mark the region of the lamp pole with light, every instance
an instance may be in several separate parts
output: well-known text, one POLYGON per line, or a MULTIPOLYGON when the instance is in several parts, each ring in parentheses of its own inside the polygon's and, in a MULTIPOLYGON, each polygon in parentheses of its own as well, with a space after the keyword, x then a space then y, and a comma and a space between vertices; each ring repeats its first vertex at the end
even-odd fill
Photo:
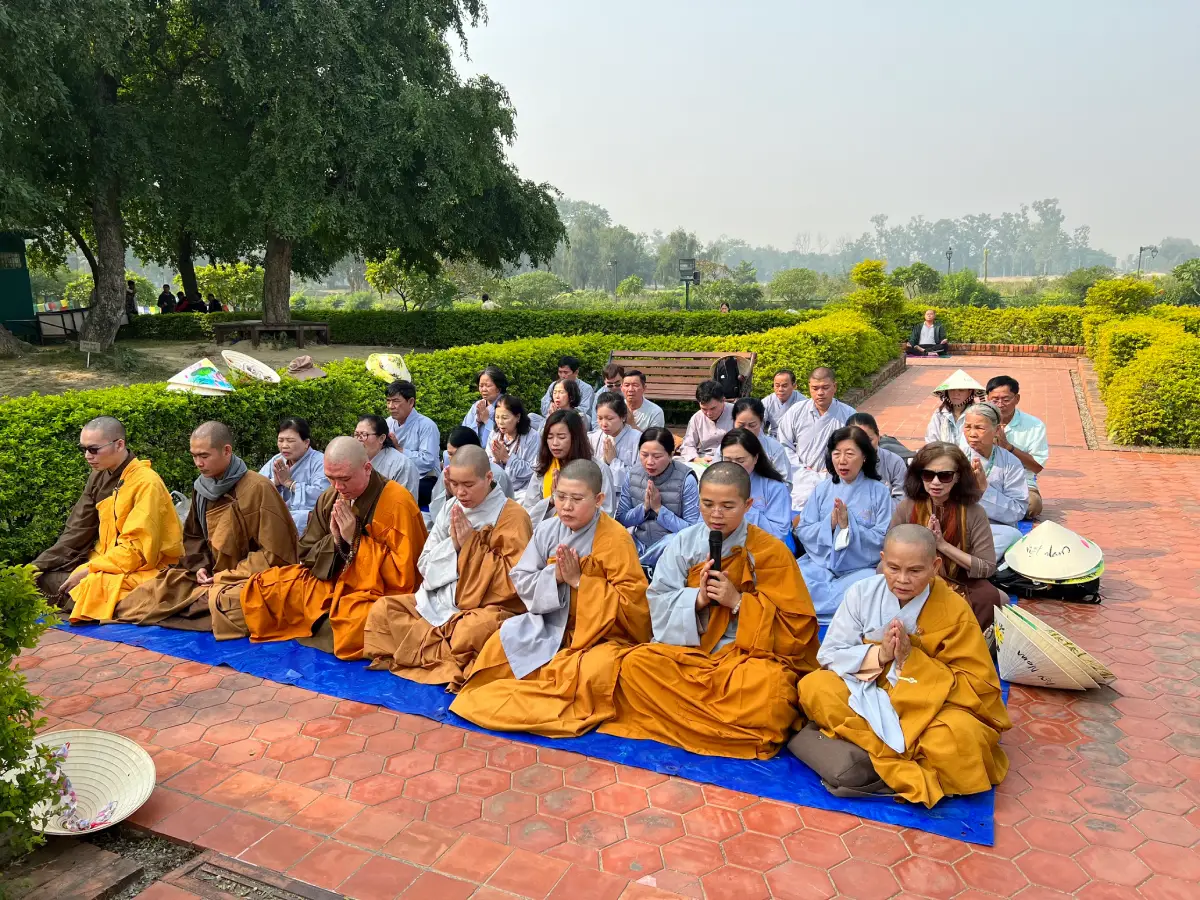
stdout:
POLYGON ((696 267, 696 258, 680 258, 678 262, 678 268, 680 281, 685 284, 685 296, 684 311, 689 310, 690 292, 690 286, 693 284, 699 285, 701 280, 701 273, 696 267))
POLYGON ((947 275, 951 274, 951 261, 953 254, 953 247, 949 246, 945 254, 947 261, 947 275))
POLYGON ((1152 259, 1156 257, 1158 253, 1158 249, 1157 246, 1151 245, 1139 246, 1139 251, 1137 275, 1140 278, 1142 274, 1143 259, 1143 255, 1146 251, 1150 251, 1151 257, 1152 259))

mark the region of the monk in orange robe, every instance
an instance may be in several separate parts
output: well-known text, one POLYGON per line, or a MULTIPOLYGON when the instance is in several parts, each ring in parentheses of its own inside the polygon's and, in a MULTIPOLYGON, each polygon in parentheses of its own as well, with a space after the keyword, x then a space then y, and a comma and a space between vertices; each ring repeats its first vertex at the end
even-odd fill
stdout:
POLYGON ((249 469, 233 450, 233 435, 227 425, 216 421, 203 423, 191 435, 190 452, 200 474, 195 482, 190 511, 183 527, 183 556, 178 563, 132 590, 118 604, 112 618, 125 622, 207 631, 214 628, 214 612, 222 603, 236 602, 244 583, 252 574, 274 566, 297 562, 297 529, 288 508, 270 480, 249 469))
POLYGON ((932 808, 943 796, 985 792, 1005 778, 1009 763, 999 744, 1001 733, 1012 726, 1002 699, 1000 682, 972 607, 938 575, 941 563, 933 533, 923 526, 902 523, 887 533, 880 574, 852 584, 832 621, 817 657, 823 668, 802 678, 798 690, 805 713, 826 737, 842 738, 865 751, 878 777, 900 798, 932 808))
POLYGON ((631 649, 622 660, 615 699, 616 717, 600 727, 602 732, 634 738, 653 739, 705 755, 765 759, 777 753, 799 718, 797 679, 817 667, 818 627, 812 603, 792 554, 781 541, 744 519, 753 504, 749 475, 735 463, 719 463, 706 469, 700 483, 701 522, 675 534, 659 560, 648 592, 655 642, 631 649), (720 566, 710 556, 710 535, 721 534, 720 566))
POLYGON ((484 645, 505 620, 526 610, 509 577, 533 534, 529 517, 521 505, 507 498, 494 479, 489 458, 481 446, 460 446, 442 477, 453 498, 441 508, 417 564, 423 582, 414 594, 383 596, 372 608, 365 627, 363 655, 373 660, 371 668, 387 668, 400 677, 427 684, 445 684, 454 692, 465 682, 465 672, 484 645))
POLYGON ((382 595, 413 593, 421 583, 416 564, 427 534, 419 508, 409 492, 372 469, 365 448, 351 437, 337 437, 325 450, 324 471, 332 486, 320 495, 300 543, 301 564, 262 571, 248 581, 241 593, 239 609, 230 609, 226 614, 230 628, 258 642, 310 637, 327 616, 332 633, 332 650, 339 658, 350 660, 362 658, 365 622, 372 606, 382 595))
POLYGON ((511 576, 514 586, 529 612, 507 619, 487 642, 468 674, 468 680, 450 710, 480 726, 503 731, 523 731, 554 737, 579 736, 613 715, 613 694, 621 658, 629 647, 650 638, 650 617, 646 602, 647 583, 633 541, 625 528, 602 512, 603 478, 599 466, 589 460, 574 460, 561 469, 552 497, 556 515, 539 523, 511 576))

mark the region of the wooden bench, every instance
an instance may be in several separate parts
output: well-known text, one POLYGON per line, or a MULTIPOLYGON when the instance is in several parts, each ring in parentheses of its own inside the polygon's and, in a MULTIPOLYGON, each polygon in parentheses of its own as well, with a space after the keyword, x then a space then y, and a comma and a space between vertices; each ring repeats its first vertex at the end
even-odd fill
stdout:
POLYGON ((743 377, 742 396, 750 396, 756 354, 752 352, 715 352, 693 353, 617 350, 610 353, 609 362, 623 366, 626 372, 635 370, 642 372, 646 379, 645 396, 652 400, 675 400, 694 401, 698 383, 713 378, 713 368, 718 360, 731 356, 738 358, 740 373, 743 377))
POLYGON ((232 335, 249 335, 254 348, 258 347, 263 333, 285 333, 293 335, 298 348, 304 348, 306 341, 305 334, 312 331, 326 345, 330 344, 330 332, 328 323, 309 322, 305 321, 279 324, 268 324, 261 321, 247 320, 243 321, 214 323, 215 344, 221 345, 226 337, 232 335))

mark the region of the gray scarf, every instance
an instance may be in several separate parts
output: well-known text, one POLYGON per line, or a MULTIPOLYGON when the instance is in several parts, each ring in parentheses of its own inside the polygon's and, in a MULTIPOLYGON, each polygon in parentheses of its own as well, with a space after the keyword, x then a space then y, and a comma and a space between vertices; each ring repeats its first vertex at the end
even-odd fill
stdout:
POLYGON ((220 480, 201 475, 194 482, 195 499, 194 506, 196 517, 205 539, 209 538, 206 518, 207 506, 210 502, 216 501, 235 488, 238 483, 247 472, 247 466, 237 455, 233 455, 226 471, 220 480))

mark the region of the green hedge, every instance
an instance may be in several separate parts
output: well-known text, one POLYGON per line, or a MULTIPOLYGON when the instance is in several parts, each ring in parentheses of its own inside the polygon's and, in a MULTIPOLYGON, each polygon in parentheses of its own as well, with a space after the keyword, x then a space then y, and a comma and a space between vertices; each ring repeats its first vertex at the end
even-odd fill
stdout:
MULTIPOLYGON (((1025 344, 1071 346, 1083 344, 1083 325, 1084 311, 1081 307, 1043 306, 994 309, 979 307, 948 307, 936 308, 938 319, 945 327, 948 338, 953 343, 1010 344, 1025 344)), ((920 322, 928 305, 911 302, 906 304, 900 323, 905 340, 914 326, 920 322)))
MULTIPOLYGON (((275 422, 289 414, 309 418, 318 447, 336 435, 350 433, 359 413, 385 413, 382 383, 368 374, 361 359, 324 364, 329 378, 299 382, 287 379, 280 385, 251 384, 221 398, 166 392, 161 384, 146 384, 49 396, 35 395, 0 403, 0 447, 4 447, 7 464, 0 469, 0 560, 27 561, 54 540, 88 473, 77 447, 78 431, 92 417, 111 414, 126 424, 134 451, 150 459, 171 488, 187 491, 195 476, 188 450, 188 434, 199 422, 216 417, 231 426, 247 464, 257 467, 275 452, 275 422)), ((845 388, 860 385, 896 353, 895 345, 855 314, 843 312, 789 327, 736 337, 642 337, 614 334, 550 337, 464 347, 409 357, 407 361, 418 390, 418 408, 435 420, 443 434, 458 423, 477 395, 472 387, 474 375, 487 364, 498 364, 511 379, 513 392, 535 405, 554 376, 559 356, 568 352, 581 358, 583 377, 594 381, 613 349, 650 349, 688 351, 752 350, 759 354, 754 385, 756 396, 768 393, 774 369, 787 366, 802 374, 819 364, 835 367, 845 388)))
MULTIPOLYGON (((512 310, 492 311, 469 309, 410 313, 386 310, 309 312, 294 311, 294 319, 328 322, 332 343, 438 349, 468 345, 484 339, 500 342, 557 335, 610 334, 705 336, 751 334, 821 318, 823 311, 809 310, 793 313, 773 311, 742 311, 725 314, 712 312, 512 310)), ((141 316, 120 331, 123 338, 138 339, 204 341, 213 339, 213 323, 256 318, 254 312, 183 314, 141 316)))
POLYGON ((1149 314, 1158 318, 1177 323, 1183 327, 1185 331, 1195 336, 1200 336, 1200 307, 1159 305, 1150 309, 1149 314))
POLYGON ((1180 332, 1139 352, 1130 363, 1116 372, 1105 392, 1109 438, 1115 443, 1125 445, 1143 445, 1200 449, 1200 339, 1180 332))
POLYGON ((1185 334, 1183 328, 1175 322, 1149 316, 1136 316, 1107 321, 1095 329, 1094 350, 1092 357, 1101 390, 1105 390, 1115 374, 1122 368, 1130 363, 1139 352, 1153 345, 1165 343, 1185 334))

